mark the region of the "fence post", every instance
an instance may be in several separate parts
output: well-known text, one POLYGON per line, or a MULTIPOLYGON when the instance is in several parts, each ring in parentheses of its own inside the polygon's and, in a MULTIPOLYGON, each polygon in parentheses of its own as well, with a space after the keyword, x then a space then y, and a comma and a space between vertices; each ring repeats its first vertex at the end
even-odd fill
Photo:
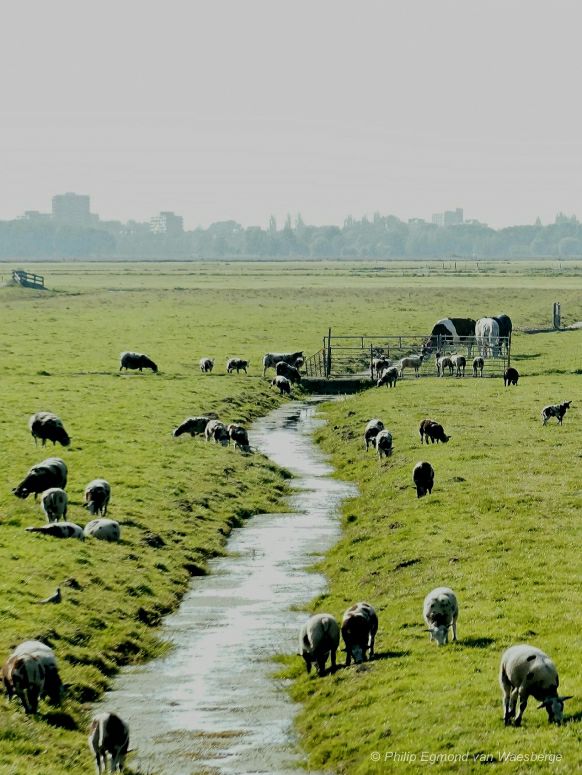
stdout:
POLYGON ((561 326, 561 322, 560 303, 556 301, 553 306, 553 325, 554 329, 559 329, 561 326))
POLYGON ((329 378, 331 373, 332 360, 331 349, 331 326, 328 330, 328 341, 326 371, 326 378, 329 378))
POLYGON ((373 381, 374 378, 373 367, 373 346, 374 345, 370 344, 370 377, 373 381))

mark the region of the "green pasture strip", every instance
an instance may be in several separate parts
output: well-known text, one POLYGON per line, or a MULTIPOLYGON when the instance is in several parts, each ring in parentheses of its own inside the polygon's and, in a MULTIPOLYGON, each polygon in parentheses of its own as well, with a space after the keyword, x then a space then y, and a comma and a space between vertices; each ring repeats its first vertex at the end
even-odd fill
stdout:
POLYGON ((329 591, 313 602, 312 611, 327 611, 338 617, 355 601, 368 600, 379 613, 380 627, 376 642, 377 660, 361 668, 343 669, 325 679, 308 678, 300 659, 289 660, 287 674, 294 677, 293 698, 304 703, 296 724, 310 755, 311 768, 355 775, 376 772, 420 772, 432 755, 468 755, 462 760, 439 760, 438 771, 482 771, 479 756, 486 755, 488 763, 503 760, 504 754, 547 753, 551 758, 529 762, 507 759, 502 772, 572 773, 582 766, 582 702, 580 593, 581 563, 580 559, 582 491, 579 474, 580 450, 580 376, 552 375, 545 377, 524 377, 516 388, 504 388, 501 379, 404 380, 395 389, 377 388, 324 407, 327 424, 317 432, 317 440, 330 455, 338 477, 357 483, 361 494, 344 505, 342 538, 320 566, 329 580, 329 591), (498 674, 500 655, 509 644, 529 642, 548 652, 558 665, 563 693, 576 696, 565 705, 571 722, 560 728, 550 726, 532 697, 521 729, 504 728, 498 674), (451 586, 460 600, 459 643, 440 648, 429 642, 421 612, 425 595, 436 586, 451 586), (373 451, 366 453, 361 438, 367 420, 380 417, 394 436, 394 456, 381 465, 373 451), (412 467, 420 460, 428 460, 436 470, 433 495, 418 500, 411 479, 412 467), (448 444, 421 446, 417 426, 426 416, 441 422, 452 439, 448 444), (543 428, 539 413, 544 404, 572 398, 573 404, 562 428, 554 422, 543 428))

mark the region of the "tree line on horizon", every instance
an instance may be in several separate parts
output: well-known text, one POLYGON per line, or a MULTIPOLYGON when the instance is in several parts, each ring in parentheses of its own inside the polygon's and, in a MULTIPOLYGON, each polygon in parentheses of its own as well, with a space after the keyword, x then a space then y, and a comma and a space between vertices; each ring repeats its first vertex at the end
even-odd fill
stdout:
POLYGON ((443 227, 417 219, 405 222, 392 215, 384 216, 377 213, 371 218, 346 218, 343 227, 306 225, 299 214, 293 221, 289 215, 282 228, 278 228, 275 218, 271 217, 267 229, 256 226, 245 227, 232 220, 216 222, 207 227, 172 235, 151 233, 148 224, 105 222, 89 228, 77 228, 50 222, 34 222, 23 219, 0 222, 0 258, 60 259, 186 259, 321 258, 475 258, 582 257, 582 225, 575 216, 557 215, 554 223, 543 226, 538 218, 534 225, 517 225, 496 230, 478 222, 443 227))

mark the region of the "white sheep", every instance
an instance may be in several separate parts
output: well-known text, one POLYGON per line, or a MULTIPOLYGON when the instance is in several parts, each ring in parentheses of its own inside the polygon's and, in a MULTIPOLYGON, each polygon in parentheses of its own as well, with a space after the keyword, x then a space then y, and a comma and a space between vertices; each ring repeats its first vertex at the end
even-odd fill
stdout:
POLYGON ((564 702, 572 696, 558 696, 559 677, 557 669, 553 661, 541 650, 526 644, 510 646, 503 654, 501 659, 499 679, 503 694, 504 722, 506 726, 511 724, 511 720, 515 716, 514 725, 519 727, 530 695, 540 702, 539 708, 546 707, 549 723, 562 724, 564 702), (520 703, 518 714, 514 716, 518 698, 520 703))
POLYGON ((300 654, 305 661, 307 672, 311 672, 312 663, 316 663, 319 676, 322 677, 325 673, 325 665, 329 654, 331 658, 331 673, 336 670, 336 653, 339 646, 340 632, 339 626, 335 618, 330 614, 323 613, 311 616, 301 629, 299 639, 300 654))
POLYGON ((93 537, 102 540, 114 542, 119 541, 121 532, 120 526, 118 522, 114 520, 105 518, 99 518, 92 520, 85 525, 84 532, 85 537, 93 537))
POLYGON ((399 375, 401 379, 403 376, 403 372, 405 368, 413 368, 415 372, 415 376, 419 378, 419 370, 422 364, 424 357, 423 353, 420 355, 413 355, 402 358, 399 362, 399 375))
POLYGON ((459 611, 456 596, 450 588, 439 587, 432 590, 425 598, 423 606, 423 616, 428 629, 430 641, 435 640, 439 646, 447 643, 449 628, 453 629, 453 641, 457 641, 457 629, 456 625, 459 611))
POLYGON ((65 519, 67 514, 67 507, 68 499, 67 494, 62 488, 54 487, 44 491, 41 496, 41 507, 46 516, 48 522, 57 522, 60 518, 65 519))

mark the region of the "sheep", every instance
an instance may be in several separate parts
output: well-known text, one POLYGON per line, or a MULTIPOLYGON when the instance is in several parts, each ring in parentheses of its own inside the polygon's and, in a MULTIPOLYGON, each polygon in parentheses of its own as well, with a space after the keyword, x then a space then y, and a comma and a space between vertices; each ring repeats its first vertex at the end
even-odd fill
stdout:
POLYGON ((557 405, 549 405, 544 407, 541 414, 543 425, 546 425, 548 420, 552 417, 556 417, 558 424, 562 425, 563 417, 573 401, 568 401, 557 405))
POLYGON ((419 378, 419 370, 422 364, 424 357, 424 353, 419 355, 413 355, 402 358, 399 362, 399 377, 402 378, 403 376, 403 372, 405 368, 413 368, 415 372, 415 376, 419 378))
POLYGON ((299 372, 303 366, 305 362, 303 356, 299 356, 295 361, 293 365, 299 372))
POLYGON ((247 374, 247 369, 249 365, 249 361, 237 358, 228 359, 226 368, 228 374, 232 373, 236 368, 237 375, 241 369, 247 374))
POLYGON ((395 386, 398 378, 398 368, 393 366, 386 369, 378 380, 376 386, 380 387, 383 385, 387 385, 390 387, 395 386))
POLYGON ((107 772, 107 756, 111 756, 110 767, 111 773, 122 770, 129 745, 129 725, 115 714, 110 712, 101 712, 93 717, 90 724, 88 741, 89 746, 95 757, 96 763, 97 775, 107 772))
POLYGON ((41 507, 46 516, 48 522, 56 522, 60 519, 66 519, 67 511, 67 505, 68 501, 67 494, 63 489, 54 487, 44 491, 41 496, 41 507))
POLYGON ((378 380, 381 377, 383 373, 388 367, 392 366, 392 361, 387 358, 383 356, 372 358, 371 369, 371 374, 374 379, 374 374, 378 380))
POLYGON ((229 424, 227 427, 229 438, 233 443, 235 448, 247 453, 251 451, 247 430, 238 424, 229 424))
POLYGON ((416 487, 417 497, 420 498, 424 496, 428 493, 432 493, 432 489, 434 485, 434 470, 429 462, 423 461, 416 464, 413 470, 413 481, 416 487))
POLYGON ((229 435, 226 426, 221 422, 215 419, 211 419, 207 424, 205 430, 205 439, 208 443, 211 439, 216 443, 219 443, 226 447, 229 442, 229 435))
POLYGON ((478 377, 478 371, 481 378, 483 375, 484 363, 484 359, 482 356, 478 356, 473 359, 472 365, 473 369, 473 377, 478 377))
POLYGON ((21 643, 14 649, 11 656, 19 657, 25 655, 29 655, 38 660, 44 670, 44 684, 40 694, 41 697, 47 697, 50 703, 57 706, 61 701, 64 693, 64 688, 59 675, 57 662, 54 652, 49 646, 42 642, 37 640, 29 640, 21 643))
POLYGON ((382 421, 376 418, 370 420, 367 424, 364 433, 364 440, 366 451, 368 451, 370 443, 375 447, 375 439, 380 431, 384 430, 384 425, 382 421))
POLYGON ((119 523, 117 521, 110 519, 99 518, 92 520, 85 525, 84 532, 85 537, 93 537, 97 539, 113 542, 119 541, 121 532, 119 523))
POLYGON ((217 419, 217 415, 214 413, 207 413, 206 415, 202 416, 189 417, 180 424, 173 432, 173 437, 178 437, 188 432, 193 437, 204 434, 204 432, 208 423, 211 419, 217 419))
POLYGON ((429 641, 435 640, 439 646, 448 643, 448 633, 451 626, 453 633, 453 641, 457 641, 457 621, 459 609, 455 593, 448 587, 439 587, 432 590, 425 598, 423 606, 423 616, 429 632, 429 641))
POLYGON ((391 433, 386 430, 381 430, 375 437, 374 441, 378 457, 381 461, 383 455, 387 457, 391 456, 393 451, 393 441, 391 433))
POLYGON ((296 363, 300 358, 303 366, 303 351, 298 351, 294 353, 266 353, 263 358, 263 377, 265 377, 267 368, 275 368, 278 362, 285 362, 292 366, 294 366, 298 369, 301 367, 296 363))
POLYGON ((436 363, 437 375, 443 377, 444 377, 446 368, 450 369, 449 370, 449 375, 452 376, 453 372, 453 365, 451 357, 447 356, 442 356, 437 358, 436 363))
POLYGON ((26 499, 29 494, 33 493, 36 499, 37 494, 41 493, 52 487, 59 487, 65 489, 67 482, 67 467, 64 461, 59 458, 48 458, 38 464, 32 466, 24 479, 12 491, 15 496, 22 499, 26 499))
POLYGON ((15 694, 21 702, 26 714, 37 714, 39 698, 44 692, 45 670, 40 660, 36 657, 29 654, 17 655, 11 654, 3 665, 1 672, 5 690, 10 701, 15 694))
POLYGON ((301 377, 299 372, 297 368, 288 364, 285 361, 281 361, 276 364, 275 369, 277 375, 285 377, 293 384, 301 384, 301 377))
POLYGON ((215 360, 207 357, 205 357, 200 359, 199 363, 200 369, 202 373, 211 373, 213 369, 215 360))
POLYGON ((154 374, 158 372, 158 366, 147 355, 134 352, 126 352, 128 351, 120 353, 120 365, 119 372, 123 369, 131 369, 133 370, 138 369, 141 373, 143 368, 150 368, 154 374))
POLYGON ((508 367, 504 373, 504 386, 506 387, 510 385, 516 386, 518 384, 519 374, 517 370, 512 367, 508 367))
POLYGON ((459 354, 451 355, 451 363, 456 372, 456 377, 465 377, 466 360, 465 356, 459 354))
POLYGON ((43 447, 47 440, 52 441, 54 446, 57 441, 65 447, 70 445, 70 438, 65 429, 62 420, 55 414, 48 412, 37 412, 29 418, 29 429, 35 441, 35 447, 37 444, 37 439, 41 439, 43 447))
POLYGON ((106 516, 111 493, 111 488, 109 483, 103 479, 94 479, 86 487, 84 493, 84 507, 88 509, 89 513, 93 515, 97 514, 102 516, 106 516))
POLYGON ((508 727, 515 715, 514 726, 519 727, 530 695, 540 702, 539 708, 545 707, 550 723, 562 724, 564 702, 572 696, 558 696, 559 677, 557 669, 553 661, 541 649, 525 644, 510 646, 503 654, 500 665, 499 682, 503 692, 504 723, 508 727), (518 698, 521 703, 516 717, 515 712, 518 698))
POLYGON ((291 382, 285 376, 277 375, 271 382, 271 386, 274 386, 278 388, 280 392, 280 395, 286 394, 291 395, 291 382))
POLYGON ((332 615, 324 613, 314 615, 302 626, 299 638, 299 648, 306 665, 307 673, 311 672, 312 663, 316 663, 319 677, 323 677, 325 673, 325 665, 329 654, 331 659, 331 673, 336 670, 336 653, 339 646, 340 634, 338 623, 332 615))
POLYGON ((346 667, 350 666, 352 657, 357 665, 366 660, 366 652, 369 648, 369 660, 374 656, 374 642, 378 627, 378 618, 374 609, 369 603, 361 602, 355 604, 346 610, 343 616, 341 627, 341 632, 346 648, 346 667))
POLYGON ((430 439, 431 443, 440 442, 446 443, 450 440, 451 436, 444 433, 443 426, 435 421, 430 419, 425 419, 420 423, 419 430, 421 445, 425 440, 428 445, 430 439))
POLYGON ((28 532, 34 532, 52 536, 58 538, 76 538, 80 540, 84 540, 84 533, 82 528, 78 525, 72 522, 62 521, 64 522, 51 523, 47 525, 36 527, 28 527, 24 529, 28 532))

